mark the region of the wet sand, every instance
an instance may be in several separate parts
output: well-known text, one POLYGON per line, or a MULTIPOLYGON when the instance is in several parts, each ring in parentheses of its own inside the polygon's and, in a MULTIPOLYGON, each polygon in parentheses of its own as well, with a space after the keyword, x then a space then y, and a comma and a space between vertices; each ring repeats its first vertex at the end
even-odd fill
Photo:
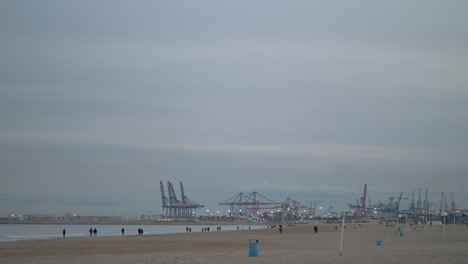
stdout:
MULTIPOLYGON (((340 236, 340 229, 335 230, 335 225, 319 225, 317 234, 313 232, 313 225, 297 225, 295 226, 284 226, 282 235, 276 228, 271 229, 212 232, 113 237, 96 237, 17 241, 0 243, 0 263, 69 263, 73 264, 96 263, 104 264, 111 263, 219 263, 227 264, 250 263, 370 263, 423 263, 427 264, 454 263, 468 263, 468 227, 457 226, 455 233, 450 225, 446 226, 446 239, 442 239, 442 226, 433 226, 426 230, 420 227, 415 231, 404 231, 404 236, 397 236, 396 226, 369 225, 361 228, 357 225, 348 225, 345 232, 342 256, 339 256, 340 236), (249 257, 249 241, 252 237, 259 240, 259 257, 249 257), (377 235, 383 237, 382 246, 376 246, 377 235)), ((400 227, 405 230, 405 226, 400 227)))

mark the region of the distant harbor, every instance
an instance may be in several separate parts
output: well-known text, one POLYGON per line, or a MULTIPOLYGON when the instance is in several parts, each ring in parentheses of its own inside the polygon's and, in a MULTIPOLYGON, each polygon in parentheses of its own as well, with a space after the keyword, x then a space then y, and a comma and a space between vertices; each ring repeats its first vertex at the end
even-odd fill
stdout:
POLYGON ((121 225, 142 225, 163 224, 192 222, 196 222, 198 219, 194 218, 188 219, 164 219, 162 221, 154 216, 150 218, 142 216, 140 220, 135 218, 129 220, 119 216, 85 216, 68 213, 58 217, 47 215, 16 215, 12 214, 7 217, 0 217, 0 224, 105 224, 114 225, 112 224, 121 225))
POLYGON ((172 219, 168 218, 154 218, 150 219, 148 218, 125 220, 121 217, 113 216, 85 216, 63 217, 22 215, 20 216, 13 216, 0 218, 0 224, 18 224, 31 225, 40 224, 63 225, 143 225, 221 225, 234 225, 246 223, 250 225, 264 225, 267 223, 261 222, 248 221, 248 219, 218 218, 207 217, 195 218, 176 218, 172 219))

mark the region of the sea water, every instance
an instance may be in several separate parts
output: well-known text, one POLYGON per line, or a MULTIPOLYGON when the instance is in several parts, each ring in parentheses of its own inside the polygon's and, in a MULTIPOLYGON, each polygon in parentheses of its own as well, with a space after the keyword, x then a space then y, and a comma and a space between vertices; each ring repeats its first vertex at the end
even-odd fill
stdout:
POLYGON ((220 226, 222 231, 242 229, 255 229, 266 228, 263 226, 258 226, 254 225, 250 226, 246 225, 199 225, 71 225, 49 224, 0 224, 0 242, 20 240, 43 239, 62 238, 62 230, 66 228, 66 237, 90 237, 89 229, 97 228, 97 236, 121 236, 121 229, 125 228, 125 235, 138 235, 138 229, 141 228, 144 230, 144 234, 157 234, 180 233, 186 233, 186 227, 190 227, 193 232, 202 232, 202 228, 210 227, 210 232, 216 232, 216 227, 220 226))

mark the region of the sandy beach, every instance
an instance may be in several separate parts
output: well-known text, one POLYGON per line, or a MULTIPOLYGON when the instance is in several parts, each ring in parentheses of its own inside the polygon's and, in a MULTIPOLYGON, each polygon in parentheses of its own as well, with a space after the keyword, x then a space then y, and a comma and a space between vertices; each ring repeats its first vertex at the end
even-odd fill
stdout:
POLYGON ((335 230, 335 225, 319 225, 318 233, 314 233, 312 225, 284 226, 282 234, 276 229, 247 230, 200 233, 191 233, 135 236, 78 238, 18 241, 0 243, 0 263, 73 263, 77 264, 90 263, 126 263, 130 264, 147 263, 223 263, 227 264, 248 263, 381 263, 438 263, 468 263, 468 227, 456 226, 455 233, 450 225, 446 226, 446 238, 443 240, 442 226, 432 226, 425 230, 421 227, 414 231, 404 231, 404 236, 397 236, 396 226, 369 225, 362 227, 358 225, 348 225, 345 232, 342 256, 339 256, 340 236, 340 229, 335 230), (252 237, 259 240, 259 257, 249 257, 249 241, 252 237), (383 237, 382 246, 376 246, 377 235, 383 237))

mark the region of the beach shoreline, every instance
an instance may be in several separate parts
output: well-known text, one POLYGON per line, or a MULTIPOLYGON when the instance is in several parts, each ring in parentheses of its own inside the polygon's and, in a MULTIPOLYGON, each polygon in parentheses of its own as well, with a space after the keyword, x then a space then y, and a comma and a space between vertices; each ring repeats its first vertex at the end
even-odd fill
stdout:
POLYGON ((95 236, 93 231, 90 235, 89 230, 97 230, 97 236, 101 237, 106 236, 117 236, 139 234, 137 231, 143 229, 144 235, 164 234, 175 233, 201 232, 206 231, 219 231, 267 228, 267 225, 225 225, 220 222, 215 225, 193 225, 189 224, 185 225, 110 225, 95 224, 87 225, 82 224, 80 225, 74 224, 70 225, 62 224, 52 224, 4 225, 0 225, 0 243, 19 240, 35 240, 61 238, 64 229, 67 238, 95 236))
POLYGON ((314 233, 312 225, 283 226, 283 231, 280 235, 278 228, 208 232, 166 234, 138 236, 78 238, 54 239, 36 241, 26 240, 0 243, 0 263, 68 263, 72 264, 85 263, 223 263, 227 264, 240 262, 253 263, 329 263, 333 262, 344 263, 423 263, 427 264, 444 262, 451 263, 465 263, 468 258, 468 229, 464 226, 456 226, 456 233, 447 227, 446 239, 442 239, 442 227, 432 227, 428 230, 404 231, 404 235, 400 237, 395 227, 376 225, 348 225, 344 234, 343 255, 339 256, 340 225, 318 225, 318 233, 314 233), (259 240, 259 257, 248 257, 249 240, 253 238, 259 240), (382 236, 382 246, 376 245, 377 236, 382 236))

